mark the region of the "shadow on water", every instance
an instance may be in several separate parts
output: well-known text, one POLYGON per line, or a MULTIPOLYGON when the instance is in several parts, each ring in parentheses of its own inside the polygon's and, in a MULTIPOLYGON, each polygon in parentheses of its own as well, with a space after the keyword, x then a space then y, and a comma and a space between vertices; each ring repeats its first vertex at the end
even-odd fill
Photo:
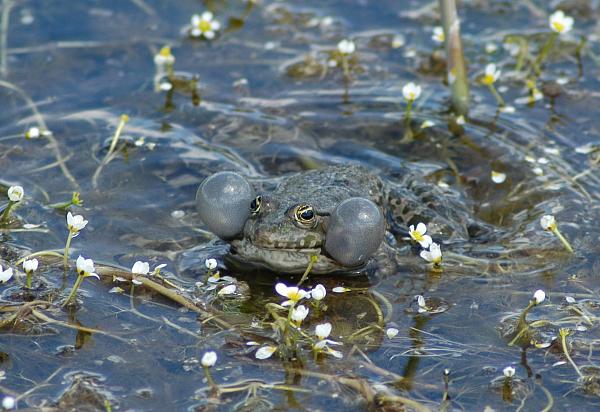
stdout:
POLYGON ((548 11, 540 2, 463 2, 465 48, 472 72, 481 72, 488 61, 503 67, 501 94, 516 108, 514 113, 497 112, 494 96, 474 82, 472 111, 464 123, 448 112, 440 48, 430 36, 438 20, 434 2, 279 2, 150 1, 56 2, 52 6, 4 0, 4 38, 0 92, 0 194, 13 185, 23 185, 26 195, 0 230, 0 265, 14 268, 16 275, 0 289, 0 393, 17 397, 19 409, 50 407, 60 410, 176 410, 372 409, 393 410, 540 410, 551 405, 558 409, 595 410, 599 402, 596 377, 599 299, 597 288, 600 178, 597 171, 598 43, 592 36, 581 50, 578 37, 595 29, 596 2, 566 2, 577 26, 549 56, 542 78, 545 98, 528 106, 518 99, 527 96, 515 69, 518 60, 503 40, 526 37, 534 50, 544 41, 548 11), (256 348, 279 344, 273 306, 283 301, 274 291, 275 282, 295 283, 300 278, 227 264, 228 245, 206 230, 195 210, 194 198, 199 182, 216 171, 235 170, 267 192, 293 172, 346 163, 361 164, 381 177, 387 187, 401 186, 406 169, 418 174, 472 210, 472 219, 491 229, 467 242, 454 242, 432 234, 444 253, 443 273, 433 271, 404 239, 394 244, 397 266, 392 274, 308 277, 307 288, 323 283, 328 294, 302 324, 307 337, 295 355, 256 360, 256 348), (75 190, 81 192, 83 206, 71 208, 90 221, 71 245, 71 258, 81 255, 96 260, 102 280, 84 280, 75 309, 60 308, 76 277, 74 266, 64 271, 60 257, 41 257, 32 291, 25 290, 19 258, 40 250, 62 250, 66 239, 65 211, 49 205, 69 200, 75 190), (545 289, 549 299, 529 312, 527 320, 538 326, 525 346, 511 345, 517 319, 536 289, 545 289), (211 9, 223 26, 213 41, 193 40, 185 34, 192 14, 211 9), (153 56, 168 44, 176 58, 172 89, 156 92, 153 56), (331 337, 343 358, 313 354, 309 343, 317 323, 332 323, 331 337), (136 260, 167 265, 153 284, 132 285, 129 269, 136 260), (540 229, 540 216, 553 213, 576 252, 570 255, 553 235, 540 229), (409 80, 421 84, 424 93, 415 103, 410 124, 405 123, 402 87, 409 80), (349 36, 358 48, 344 80, 335 44, 349 36), (216 350, 219 358, 210 373, 219 388, 218 392, 206 378, 200 360, 205 351, 216 350), (558 340, 560 327, 571 329, 567 351, 586 376, 581 379, 558 340), (109 146, 122 113, 131 117, 113 154, 109 146), (205 259, 218 259, 221 279, 209 283, 205 259), (24 133, 32 126, 46 127, 53 135, 26 139, 24 133), (509 387, 504 380, 503 369, 511 364, 517 372, 509 387), (238 286, 233 297, 218 294, 229 283, 238 286), (506 175, 495 183, 492 172, 506 175), (174 295, 163 295, 161 285, 174 295))

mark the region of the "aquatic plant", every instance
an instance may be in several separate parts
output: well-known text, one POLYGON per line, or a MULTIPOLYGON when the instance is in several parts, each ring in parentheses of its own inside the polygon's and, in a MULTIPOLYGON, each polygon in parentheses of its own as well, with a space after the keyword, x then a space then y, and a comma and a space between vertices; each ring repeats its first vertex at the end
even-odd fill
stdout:
POLYGON ((543 46, 534 62, 534 67, 536 74, 540 74, 541 70, 541 66, 545 60, 549 52, 553 47, 556 40, 559 36, 568 32, 573 28, 574 20, 571 16, 567 16, 562 10, 558 10, 549 16, 549 26, 552 32, 543 46))
POLYGON ((544 291, 540 289, 535 291, 533 296, 528 305, 524 309, 521 313, 518 319, 516 327, 516 332, 514 338, 510 341, 508 345, 512 346, 517 343, 522 343, 525 345, 529 345, 531 341, 530 336, 530 326, 526 319, 527 315, 532 308, 540 304, 545 301, 546 295, 544 291))
POLYGON ((421 248, 428 249, 432 242, 433 242, 431 236, 424 234, 427 232, 427 228, 425 224, 421 222, 419 222, 415 228, 414 224, 409 226, 409 235, 411 239, 420 244, 421 248))
POLYGON ((94 263, 92 259, 86 259, 80 255, 76 261, 76 267, 78 276, 74 285, 69 295, 62 306, 68 306, 72 304, 76 296, 77 291, 81 284, 84 279, 88 277, 94 277, 100 280, 99 275, 94 271, 96 271, 94 263))
POLYGON ((39 264, 38 260, 34 258, 35 259, 25 260, 23 263, 23 270, 25 271, 26 275, 26 286, 27 288, 31 288, 32 280, 32 276, 34 271, 37 270, 39 264))
POLYGON ((3 270, 1 264, 0 267, 0 283, 5 283, 12 278, 13 274, 13 269, 9 267, 3 270))
POLYGON ((74 237, 78 236, 80 231, 87 225, 88 221, 84 219, 83 215, 74 215, 69 211, 66 217, 66 222, 68 230, 68 234, 66 243, 64 249, 63 264, 66 269, 68 266, 68 262, 69 250, 71 242, 74 237))
POLYGON ((17 204, 21 202, 24 196, 24 190, 22 186, 10 186, 7 192, 7 196, 9 201, 0 218, 0 223, 4 223, 8 221, 12 208, 17 204))
POLYGON ((204 11, 201 15, 195 14, 191 18, 191 28, 189 32, 190 36, 194 38, 203 38, 209 40, 214 39, 221 26, 220 22, 215 19, 213 13, 209 11, 204 11))
POLYGON ((543 229, 552 233, 560 240, 563 245, 568 251, 572 253, 574 252, 572 247, 566 238, 562 234, 558 229, 556 220, 553 215, 545 215, 540 219, 540 223, 543 229))
POLYGON ((460 23, 457 12, 455 0, 439 0, 446 47, 447 71, 447 78, 451 91, 452 106, 455 112, 460 115, 464 115, 468 112, 469 106, 469 87, 466 68, 464 59, 462 43, 460 31, 460 23))
POLYGON ((498 106, 503 107, 505 106, 505 101, 495 88, 494 84, 500 77, 501 71, 497 69, 495 64, 491 63, 485 67, 485 72, 481 79, 482 84, 486 85, 497 100, 498 106))
POLYGON ((421 258, 422 258, 428 262, 433 264, 434 270, 441 270, 442 256, 441 248, 438 243, 432 242, 429 247, 429 250, 422 250, 420 253, 421 258))
POLYGON ((201 359, 201 364, 203 368, 205 376, 209 385, 213 390, 217 394, 219 389, 210 372, 210 369, 215 365, 218 358, 217 353, 213 351, 209 351, 204 353, 201 359))

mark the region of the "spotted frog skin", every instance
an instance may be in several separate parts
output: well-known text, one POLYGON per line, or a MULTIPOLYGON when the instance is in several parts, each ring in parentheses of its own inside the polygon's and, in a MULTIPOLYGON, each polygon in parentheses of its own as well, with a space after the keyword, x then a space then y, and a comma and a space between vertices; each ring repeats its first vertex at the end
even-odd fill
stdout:
MULTIPOLYGON (((302 273, 306 268, 312 255, 319 256, 310 273, 317 274, 354 271, 365 265, 350 266, 340 263, 327 252, 325 245, 332 212, 343 201, 356 197, 368 199, 380 208, 385 220, 385 229, 398 237, 406 236, 408 226, 422 221, 428 225, 429 232, 445 239, 468 238, 466 223, 472 214, 455 198, 446 194, 437 186, 410 172, 406 171, 394 185, 386 184, 377 176, 364 167, 353 165, 336 165, 322 169, 303 172, 284 178, 273 191, 256 192, 257 196, 250 203, 251 213, 247 219, 240 234, 228 240, 231 245, 230 254, 226 260, 236 266, 257 266, 284 273, 302 273)), ((383 240, 377 251, 389 246, 383 240)))

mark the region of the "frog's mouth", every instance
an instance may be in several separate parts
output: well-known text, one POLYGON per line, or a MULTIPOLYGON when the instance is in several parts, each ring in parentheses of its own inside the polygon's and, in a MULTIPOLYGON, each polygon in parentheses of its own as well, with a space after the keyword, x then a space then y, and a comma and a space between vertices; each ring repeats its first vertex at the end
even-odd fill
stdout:
MULTIPOLYGON (((272 246, 266 247, 256 245, 245 239, 240 240, 232 240, 229 257, 238 263, 243 264, 249 264, 255 266, 264 267, 272 271, 292 274, 301 273, 305 271, 309 264, 311 256, 317 255, 318 257, 311 270, 311 273, 318 274, 322 274, 340 271, 346 271, 354 269, 343 266, 325 254, 321 248, 276 247, 272 246)), ((281 246, 293 246, 288 243, 281 246)))

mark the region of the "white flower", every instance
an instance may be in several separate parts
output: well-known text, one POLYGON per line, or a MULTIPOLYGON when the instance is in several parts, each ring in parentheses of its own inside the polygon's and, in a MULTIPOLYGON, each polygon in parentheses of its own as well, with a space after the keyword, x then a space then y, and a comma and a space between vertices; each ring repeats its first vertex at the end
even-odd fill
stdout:
POLYGON ((516 112, 516 108, 513 106, 507 105, 505 106, 499 107, 499 109, 498 110, 503 113, 512 114, 516 112))
POLYGON ((571 296, 566 296, 565 299, 567 303, 572 304, 576 302, 575 298, 574 298, 571 296))
POLYGON ((38 267, 38 260, 34 258, 34 259, 29 260, 25 260, 23 263, 23 268, 26 273, 34 272, 38 267))
POLYGON ((332 348, 327 348, 327 353, 339 359, 343 358, 343 354, 339 351, 331 349, 332 348))
POLYGON ((226 286, 219 290, 218 295, 230 295, 236 292, 237 287, 235 284, 231 284, 231 285, 226 286))
POLYGON ((415 230, 414 225, 410 225, 409 230, 409 234, 412 239, 420 244, 423 248, 427 249, 432 243, 432 239, 429 235, 425 235, 427 229, 425 223, 419 222, 415 230))
POLYGON ((13 277, 13 272, 12 268, 8 268, 5 270, 2 269, 2 266, 0 266, 0 283, 4 283, 11 279, 12 275, 13 277))
POLYGON ((557 226, 555 217, 552 215, 544 215, 540 220, 541 225, 544 230, 551 231, 555 230, 557 226))
POLYGON ((170 66, 174 64, 175 58, 171 52, 171 48, 168 46, 164 46, 154 57, 154 61, 155 65, 161 69, 166 66, 170 66))
POLYGON ((7 396, 3 398, 2 403, 2 407, 7 410, 13 409, 15 407, 16 403, 15 398, 10 396, 7 396))
POLYGON ((549 25, 552 31, 560 34, 565 33, 571 30, 574 24, 574 20, 571 16, 566 16, 562 10, 558 10, 552 14, 549 19, 549 25))
POLYGON ((496 44, 492 43, 488 43, 485 45, 485 49, 486 53, 491 54, 497 51, 498 47, 496 44))
POLYGON ((306 318, 309 312, 309 310, 306 306, 302 305, 300 305, 292 310, 291 319, 298 325, 300 325, 302 321, 306 318))
POLYGON ((132 273, 138 275, 147 275, 149 271, 149 264, 148 262, 136 261, 133 266, 131 270, 132 273))
POLYGON ((269 358, 277 351, 277 347, 269 345, 270 346, 264 346, 260 348, 256 351, 255 356, 256 358, 261 360, 269 358))
POLYGON ((166 267, 168 265, 166 264, 160 264, 156 266, 151 274, 152 275, 159 275, 162 268, 166 267))
POLYGON ((431 37, 433 41, 434 41, 438 43, 444 43, 445 39, 445 36, 443 28, 441 26, 437 26, 433 28, 433 32, 431 37))
POLYGON ((508 366, 503 369, 503 373, 505 377, 510 378, 515 375, 515 368, 511 366, 508 366))
POLYGON ((82 215, 77 215, 73 216, 71 212, 68 212, 67 217, 67 224, 69 231, 74 233, 78 232, 84 228, 87 225, 88 221, 84 219, 82 215))
POLYGON ((491 173, 491 178, 494 183, 499 184, 503 183, 506 179, 507 175, 506 174, 501 172, 497 172, 492 170, 491 173))
POLYGON ((81 255, 77 258, 76 263, 77 271, 80 276, 86 277, 93 276, 99 279, 99 276, 95 273, 95 268, 94 263, 92 259, 86 259, 81 255))
POLYGON ((431 244, 428 251, 427 250, 423 250, 420 252, 420 256, 424 259, 431 263, 436 264, 440 264, 442 260, 442 255, 440 245, 436 243, 431 243, 431 244))
POLYGON ((212 270, 216 268, 217 266, 217 260, 213 258, 210 258, 205 260, 205 265, 207 269, 212 270))
POLYGON ((348 292, 352 289, 341 286, 337 286, 339 287, 334 287, 332 290, 332 292, 337 293, 343 293, 348 292))
POLYGON ((533 299, 536 305, 538 305, 542 303, 545 300, 546 296, 545 292, 542 290, 538 290, 534 293, 533 298, 533 299))
POLYGON ((420 125, 421 129, 425 129, 433 126, 436 124, 432 121, 430 120, 426 120, 420 125))
POLYGON ((36 138, 40 137, 41 133, 39 128, 37 127, 31 127, 25 132, 25 136, 27 139, 32 138, 36 138))
POLYGON ((465 117, 462 115, 461 115, 456 118, 456 124, 461 126, 465 124, 466 122, 465 117))
POLYGON ((484 75, 482 79, 482 83, 486 85, 491 85, 500 77, 501 73, 501 71, 497 69, 495 64, 493 63, 489 63, 491 64, 486 65, 484 75))
POLYGON ((403 95, 406 100, 410 102, 411 102, 417 99, 421 94, 422 90, 420 86, 416 85, 412 82, 410 82, 404 86, 402 90, 403 95))
POLYGON ((219 272, 216 273, 207 278, 208 283, 217 283, 221 280, 221 276, 219 272))
POLYGON ((332 329, 332 326, 330 322, 322 324, 316 325, 315 330, 315 335, 316 335, 318 339, 323 340, 327 338, 330 334, 332 329))
POLYGON ((24 190, 22 186, 10 186, 8 190, 7 194, 10 201, 14 202, 18 202, 21 201, 24 195, 24 190))
POLYGON ((30 127, 25 133, 25 138, 28 139, 34 138, 38 138, 41 136, 47 137, 52 135, 52 131, 45 129, 41 129, 38 127, 30 127))
POLYGON ((289 287, 282 283, 278 283, 275 288, 278 294, 285 297, 290 299, 282 303, 282 306, 288 306, 295 303, 304 298, 308 296, 308 292, 304 290, 297 287, 289 287))
POLYGON ((172 89, 173 87, 173 85, 167 80, 163 80, 165 81, 161 81, 158 86, 158 89, 162 91, 168 91, 172 89))
POLYGON ((201 16, 196 14, 192 16, 191 21, 192 29, 191 27, 190 35, 193 37, 203 37, 207 39, 213 39, 216 34, 215 32, 219 30, 221 26, 219 22, 213 19, 213 14, 209 11, 204 11, 201 16))
POLYGON ((348 55, 354 53, 356 49, 355 43, 352 40, 344 39, 338 43, 337 48, 340 53, 344 55, 348 55))
POLYGON ((313 288, 310 292, 312 299, 319 301, 323 299, 326 295, 326 291, 325 287, 321 284, 319 284, 313 288))
POLYGON ((209 352, 204 353, 201 359, 201 363, 203 367, 208 368, 214 366, 217 360, 217 356, 216 352, 212 351, 207 351, 209 352))
POLYGON ((389 339, 393 339, 397 334, 398 336, 399 330, 396 328, 389 328, 386 330, 386 334, 389 339))
POLYGON ((419 313, 423 313, 428 311, 428 307, 427 307, 425 299, 422 295, 417 295, 419 296, 416 296, 418 307, 418 311, 419 313))

